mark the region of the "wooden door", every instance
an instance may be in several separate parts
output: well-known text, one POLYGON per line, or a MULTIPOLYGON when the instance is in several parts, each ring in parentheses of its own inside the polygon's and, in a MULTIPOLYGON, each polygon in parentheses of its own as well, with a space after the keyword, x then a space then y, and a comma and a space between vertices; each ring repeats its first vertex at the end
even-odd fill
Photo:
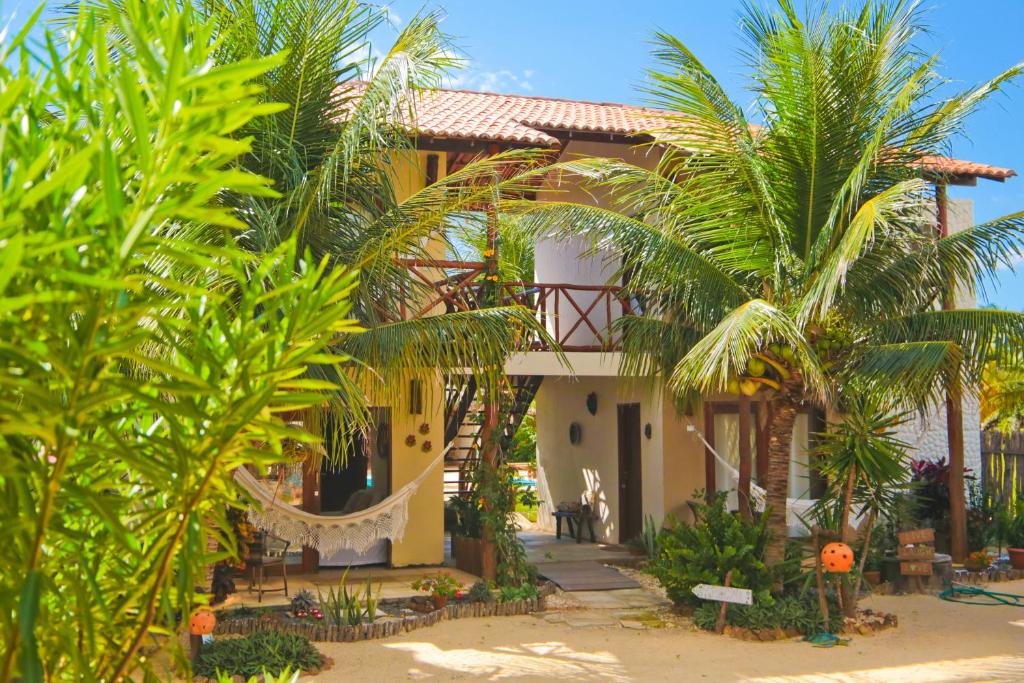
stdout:
POLYGON ((640 404, 618 404, 618 447, 619 479, 619 542, 623 543, 639 535, 642 530, 642 485, 640 404))

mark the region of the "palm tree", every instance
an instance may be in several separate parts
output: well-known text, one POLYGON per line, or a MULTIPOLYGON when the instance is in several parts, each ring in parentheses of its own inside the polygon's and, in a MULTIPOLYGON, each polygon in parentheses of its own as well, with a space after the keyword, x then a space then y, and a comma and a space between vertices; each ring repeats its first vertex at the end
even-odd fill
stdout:
POLYGON ((996 310, 936 310, 936 303, 954 286, 966 292, 1021 253, 1024 242, 1024 214, 1016 214, 948 236, 936 237, 932 184, 943 180, 927 173, 921 158, 946 151, 952 136, 986 97, 1022 70, 1016 66, 979 87, 943 100, 934 96, 942 82, 934 69, 937 57, 923 54, 913 43, 923 27, 917 3, 874 1, 830 15, 816 3, 801 18, 789 0, 780 0, 774 12, 747 5, 741 20, 757 125, 726 94, 722 86, 688 48, 671 35, 657 34, 655 55, 660 67, 649 74, 651 103, 669 111, 664 127, 649 132, 663 153, 655 171, 618 161, 582 160, 563 163, 559 169, 585 177, 614 197, 609 209, 567 204, 523 206, 524 222, 535 231, 590 235, 595 251, 620 255, 618 278, 628 275, 631 293, 645 304, 645 316, 619 320, 624 336, 623 373, 660 375, 680 401, 721 391, 760 392, 770 415, 766 489, 773 539, 766 559, 775 563, 783 558, 791 438, 798 408, 806 403, 832 407, 848 386, 885 396, 890 403, 925 411, 944 398, 946 384, 974 385, 988 349, 997 348, 1002 361, 1016 354, 1024 329, 1024 315, 996 310))
MULTIPOLYGON (((382 9, 357 0, 249 0, 201 3, 223 37, 221 60, 258 59, 286 51, 282 65, 264 75, 265 106, 276 111, 238 129, 237 138, 253 138, 253 152, 244 158, 243 169, 272 179, 273 195, 225 197, 245 227, 232 238, 252 251, 263 252, 292 235, 316 256, 327 256, 334 267, 358 272, 358 284, 352 296, 353 313, 367 331, 344 341, 341 350, 355 358, 348 377, 332 372, 327 379, 343 383, 351 379, 385 400, 396 398, 406 378, 426 370, 469 370, 483 379, 492 378, 525 333, 541 333, 533 315, 519 306, 497 306, 439 316, 404 319, 402 305, 433 294, 396 257, 431 259, 439 249, 455 250, 448 235, 452 226, 484 225, 494 217, 479 209, 497 203, 503 195, 532 188, 530 180, 543 157, 534 152, 507 152, 482 158, 420 190, 408 193, 402 185, 402 164, 416 165, 413 127, 417 93, 439 86, 443 75, 460 64, 433 12, 412 17, 390 48, 377 56, 369 37, 387 18, 382 9)), ((345 405, 339 413, 342 418, 360 414, 359 406, 345 405)))

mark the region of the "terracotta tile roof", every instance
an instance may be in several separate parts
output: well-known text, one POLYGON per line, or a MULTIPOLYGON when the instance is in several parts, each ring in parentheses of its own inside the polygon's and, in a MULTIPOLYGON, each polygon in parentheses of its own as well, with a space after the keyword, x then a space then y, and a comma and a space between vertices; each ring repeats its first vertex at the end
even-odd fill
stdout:
MULTIPOLYGON (((416 107, 416 129, 421 136, 478 140, 555 147, 562 143, 552 132, 605 133, 630 136, 669 125, 672 113, 664 110, 622 104, 580 101, 543 97, 533 97, 458 90, 435 90, 420 94, 416 107)), ((977 177, 1001 181, 1017 174, 1011 169, 944 157, 930 156, 921 159, 927 171, 950 176, 977 177)))
POLYGON ((417 130, 424 136, 472 139, 558 147, 561 141, 549 132, 589 132, 630 135, 666 125, 665 111, 629 105, 498 94, 460 90, 438 90, 422 93, 416 104, 417 130))

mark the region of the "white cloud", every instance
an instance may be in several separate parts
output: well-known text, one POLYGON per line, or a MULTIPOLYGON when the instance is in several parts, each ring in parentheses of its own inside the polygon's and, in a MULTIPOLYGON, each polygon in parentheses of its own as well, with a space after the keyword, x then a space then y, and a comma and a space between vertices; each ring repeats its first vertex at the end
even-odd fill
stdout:
POLYGON ((508 69, 489 70, 474 68, 471 64, 467 64, 467 68, 450 76, 445 83, 447 87, 482 91, 487 92, 533 92, 533 86, 530 80, 535 73, 535 70, 525 70, 518 72, 508 69))

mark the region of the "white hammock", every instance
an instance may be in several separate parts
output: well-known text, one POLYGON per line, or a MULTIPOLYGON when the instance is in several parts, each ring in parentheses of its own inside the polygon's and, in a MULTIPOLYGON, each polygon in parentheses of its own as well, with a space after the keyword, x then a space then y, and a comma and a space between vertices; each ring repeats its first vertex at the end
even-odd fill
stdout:
POLYGON ((366 509, 344 515, 320 515, 301 510, 280 500, 244 467, 234 471, 234 479, 253 496, 260 505, 249 505, 248 517, 252 526, 297 546, 305 546, 316 549, 322 554, 331 554, 344 548, 363 553, 381 539, 399 540, 403 537, 407 522, 409 501, 432 470, 443 461, 448 449, 445 449, 414 479, 380 502, 366 509))
MULTIPOLYGON (((808 526, 812 522, 806 517, 817 500, 811 499, 787 498, 787 510, 786 521, 790 535, 806 535, 808 526)), ((714 447, 705 439, 704 435, 691 424, 690 426, 705 446, 714 456, 716 460, 724 469, 732 486, 731 496, 738 489, 739 477, 739 471, 720 455, 714 447)), ((756 511, 762 511, 766 508, 767 490, 751 481, 750 486, 750 498, 756 511)), ((852 506, 850 525, 858 529, 863 520, 860 506, 852 506)))

